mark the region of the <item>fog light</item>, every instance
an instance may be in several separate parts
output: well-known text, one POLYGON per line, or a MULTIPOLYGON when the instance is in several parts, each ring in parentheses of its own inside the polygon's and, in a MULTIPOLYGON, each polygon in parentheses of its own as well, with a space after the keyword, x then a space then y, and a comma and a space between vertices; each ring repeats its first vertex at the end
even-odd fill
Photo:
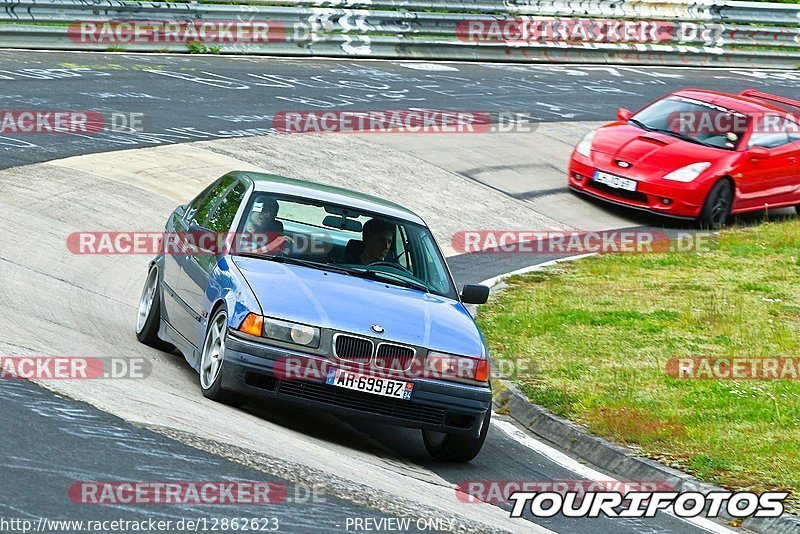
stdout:
POLYGON ((576 172, 574 173, 573 174, 573 178, 578 181, 582 181, 584 177, 580 174, 576 172))
POLYGON ((668 198, 662 198, 661 201, 662 204, 667 206, 671 204, 672 202, 672 200, 668 198))

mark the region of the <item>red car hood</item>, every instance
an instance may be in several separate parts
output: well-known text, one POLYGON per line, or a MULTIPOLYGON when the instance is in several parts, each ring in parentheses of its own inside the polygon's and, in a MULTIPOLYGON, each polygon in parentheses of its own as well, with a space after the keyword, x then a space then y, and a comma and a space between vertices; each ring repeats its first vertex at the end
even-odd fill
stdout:
POLYGON ((649 168, 671 171, 690 164, 703 161, 714 163, 731 155, 732 151, 705 146, 668 135, 655 132, 649 132, 624 123, 615 123, 599 128, 596 132, 592 148, 597 152, 616 161, 620 160, 629 163, 633 169, 649 168))

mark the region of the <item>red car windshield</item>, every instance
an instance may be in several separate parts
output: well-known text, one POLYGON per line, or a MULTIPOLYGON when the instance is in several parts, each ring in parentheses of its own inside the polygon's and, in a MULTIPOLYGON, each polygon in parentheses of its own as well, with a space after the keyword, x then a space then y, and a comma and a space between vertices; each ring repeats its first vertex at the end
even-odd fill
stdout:
POLYGON ((748 116, 741 112, 688 97, 670 96, 652 104, 633 116, 628 122, 645 130, 665 133, 689 141, 717 148, 735 150, 748 129, 748 116))

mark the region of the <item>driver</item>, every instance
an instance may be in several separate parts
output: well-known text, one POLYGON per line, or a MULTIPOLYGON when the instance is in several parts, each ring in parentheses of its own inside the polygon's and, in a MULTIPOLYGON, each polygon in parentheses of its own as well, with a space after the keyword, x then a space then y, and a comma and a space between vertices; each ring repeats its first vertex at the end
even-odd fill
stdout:
POLYGON ((257 195, 254 199, 253 210, 247 218, 243 236, 246 242, 253 247, 253 251, 266 252, 274 252, 283 250, 285 245, 291 243, 291 239, 285 236, 282 222, 276 219, 278 212, 278 203, 275 199, 265 195, 257 195))
POLYGON ((358 263, 366 265, 376 262, 384 261, 392 246, 395 233, 395 226, 385 220, 377 219, 371 219, 365 223, 362 230, 363 250, 353 263, 358 263))
POLYGON ((278 204, 276 200, 267 196, 259 196, 254 199, 253 211, 250 214, 247 221, 245 231, 252 234, 261 233, 283 233, 284 228, 282 223, 276 219, 278 212, 278 204))

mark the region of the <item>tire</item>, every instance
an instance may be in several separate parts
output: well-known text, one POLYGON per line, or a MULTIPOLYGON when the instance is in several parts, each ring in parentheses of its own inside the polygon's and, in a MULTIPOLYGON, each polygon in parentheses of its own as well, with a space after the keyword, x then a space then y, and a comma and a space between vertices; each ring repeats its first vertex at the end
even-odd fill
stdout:
POLYGON ((136 325, 136 334, 137 338, 141 343, 160 350, 169 352, 175 348, 170 344, 162 340, 158 337, 158 333, 160 325, 160 300, 161 298, 158 280, 158 267, 152 266, 149 271, 140 299, 136 325))
POLYGON ((246 404, 248 398, 242 394, 222 389, 222 372, 225 356, 225 342, 227 334, 227 314, 224 307, 220 307, 213 315, 208 325, 201 353, 200 372, 200 385, 202 392, 205 397, 215 401, 237 407, 246 404))
POLYGON ((480 451, 486 439, 491 419, 491 409, 489 409, 484 419, 480 435, 476 438, 457 434, 443 433, 425 430, 422 431, 425 448, 433 459, 446 462, 465 463, 474 459, 480 451))
POLYGON ((698 222, 702 228, 717 230, 724 226, 730 215, 733 198, 733 183, 726 179, 721 179, 712 187, 704 203, 698 222))

